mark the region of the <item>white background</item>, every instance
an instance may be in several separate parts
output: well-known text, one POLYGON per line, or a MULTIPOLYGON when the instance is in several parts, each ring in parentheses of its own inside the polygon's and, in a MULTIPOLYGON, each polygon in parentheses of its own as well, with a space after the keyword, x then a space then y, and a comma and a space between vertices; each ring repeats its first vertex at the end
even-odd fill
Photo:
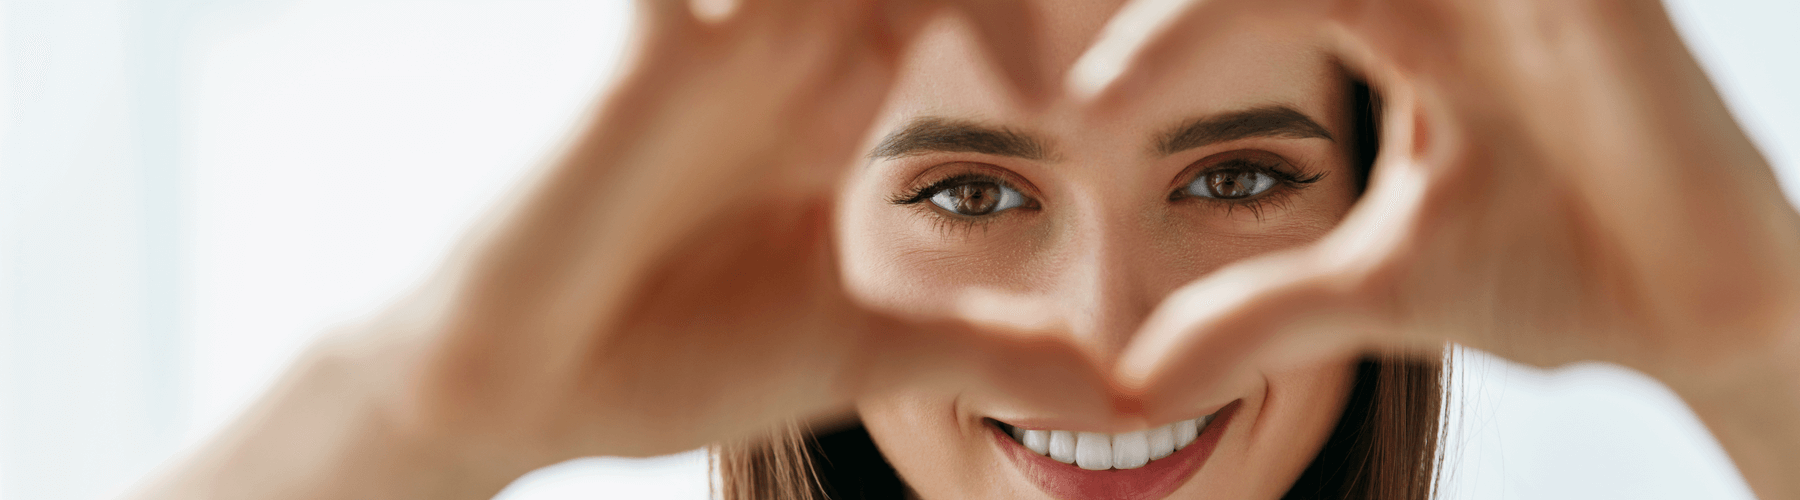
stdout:
MULTIPOLYGON (((628 5, 614 0, 0 0, 0 500, 94 499, 112 496, 229 419, 317 332, 379 307, 429 270, 468 222, 522 173, 552 152, 612 69, 623 44, 628 5)), ((1658 384, 1630 372, 1602 366, 1577 366, 1552 375, 1475 355, 1460 357, 1446 498, 1747 498, 1747 490, 1715 444, 1683 406, 1658 384)), ((1744 124, 1781 170, 1791 198, 1800 191, 1800 60, 1799 3, 1777 0, 1680 0, 1670 8, 1744 124)), ((690 453, 651 460, 587 459, 535 472, 502 495, 512 499, 707 497, 705 457, 690 453)))

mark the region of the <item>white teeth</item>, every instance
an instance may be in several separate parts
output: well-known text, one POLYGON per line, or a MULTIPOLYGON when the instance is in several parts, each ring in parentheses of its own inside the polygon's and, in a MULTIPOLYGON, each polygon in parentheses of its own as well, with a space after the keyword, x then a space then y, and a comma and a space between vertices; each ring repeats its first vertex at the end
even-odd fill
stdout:
POLYGON ((1175 441, 1175 447, 1179 449, 1183 448, 1194 441, 1197 437, 1198 431, 1197 419, 1180 421, 1173 424, 1173 434, 1175 441))
POLYGON ((1049 448, 1051 432, 1042 430, 1027 430, 1023 432, 1024 436, 1021 440, 1025 447, 1030 450, 1041 455, 1047 455, 1049 448))
POLYGON ((1112 436, 1113 467, 1121 469, 1132 469, 1144 466, 1149 460, 1149 449, 1146 431, 1136 431, 1112 436))
POLYGON ((1062 463, 1074 463, 1076 456, 1076 441, 1074 433, 1070 431, 1050 431, 1050 437, 1047 456, 1062 463))
POLYGON ((1112 436, 1104 433, 1082 432, 1077 435, 1076 453, 1076 464, 1083 469, 1094 470, 1104 470, 1112 468, 1113 457, 1111 440, 1112 436))
POLYGON ((1118 434, 1111 434, 1054 430, 1028 430, 1010 427, 1009 434, 1031 451, 1063 463, 1071 463, 1088 470, 1131 469, 1142 467, 1151 461, 1167 457, 1193 443, 1199 432, 1212 418, 1208 416, 1180 421, 1150 429, 1118 434))
POLYGON ((1167 457, 1175 451, 1175 442, 1172 424, 1152 428, 1148 433, 1147 440, 1149 455, 1151 460, 1167 457))

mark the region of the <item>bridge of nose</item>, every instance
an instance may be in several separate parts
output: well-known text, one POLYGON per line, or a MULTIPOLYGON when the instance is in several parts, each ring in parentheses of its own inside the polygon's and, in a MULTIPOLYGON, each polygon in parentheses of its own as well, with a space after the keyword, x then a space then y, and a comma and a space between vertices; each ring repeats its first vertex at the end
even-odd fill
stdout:
POLYGON ((1055 289, 1049 291, 1065 316, 1062 320, 1080 342, 1109 359, 1122 351, 1148 316, 1169 293, 1198 274, 1196 268, 1207 259, 1196 259, 1187 243, 1194 235, 1168 234, 1181 229, 1167 224, 1140 203, 1094 200, 1065 215, 1065 235, 1055 251, 1062 254, 1050 260, 1055 289))

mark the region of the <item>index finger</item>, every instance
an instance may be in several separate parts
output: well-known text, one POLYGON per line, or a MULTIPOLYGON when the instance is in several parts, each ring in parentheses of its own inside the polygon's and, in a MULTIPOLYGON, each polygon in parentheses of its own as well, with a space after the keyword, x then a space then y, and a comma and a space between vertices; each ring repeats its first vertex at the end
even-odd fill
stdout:
POLYGON ((1217 42, 1226 25, 1239 22, 1320 23, 1326 19, 1330 0, 1134 0, 1121 9, 1107 24, 1094 44, 1077 61, 1066 76, 1064 84, 1073 96, 1101 112, 1118 109, 1126 97, 1155 92, 1162 87, 1173 84, 1173 73, 1161 70, 1183 59, 1199 48, 1217 42))
POLYGON ((892 0, 883 3, 883 9, 891 34, 901 46, 910 41, 923 27, 937 15, 948 12, 963 16, 975 31, 976 41, 989 60, 1000 69, 1001 75, 1026 107, 1039 107, 1061 92, 1063 70, 1046 64, 1040 49, 1043 40, 1042 19, 1027 0, 892 0))
POLYGON ((1113 375, 1125 389, 1145 401, 1145 417, 1153 421, 1181 418, 1213 395, 1211 390, 1247 370, 1261 370, 1271 364, 1293 364, 1362 348, 1363 338, 1345 333, 1377 329, 1355 298, 1355 283, 1303 249, 1260 257, 1234 265, 1174 293, 1152 314, 1121 358, 1113 375))

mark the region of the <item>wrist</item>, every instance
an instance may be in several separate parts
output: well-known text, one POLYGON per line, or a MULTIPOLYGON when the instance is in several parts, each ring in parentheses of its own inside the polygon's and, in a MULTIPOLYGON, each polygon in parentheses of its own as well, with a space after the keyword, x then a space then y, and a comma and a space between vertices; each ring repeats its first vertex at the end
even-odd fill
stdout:
POLYGON ((284 499, 385 498, 489 499, 514 478, 529 470, 486 461, 458 443, 415 428, 397 410, 393 359, 363 340, 338 337, 320 342, 304 353, 265 396, 236 419, 234 423, 159 478, 130 497, 137 499, 284 499))
POLYGON ((341 401, 344 407, 323 418, 335 431, 320 432, 336 443, 322 443, 316 468, 329 474, 312 480, 329 487, 314 498, 383 498, 484 499, 491 498, 514 479, 532 469, 515 454, 479 445, 477 440, 442 424, 442 418, 421 418, 410 381, 415 375, 416 345, 410 340, 395 342, 383 332, 367 332, 373 335, 350 335, 325 341, 296 372, 310 384, 293 392, 297 404, 331 405, 331 401, 341 401))
POLYGON ((1758 496, 1764 498, 1800 498, 1800 483, 1790 473, 1800 469, 1800 329, 1789 329, 1779 343, 1747 351, 1730 362, 1688 367, 1661 377, 1690 407, 1723 447, 1758 496))

